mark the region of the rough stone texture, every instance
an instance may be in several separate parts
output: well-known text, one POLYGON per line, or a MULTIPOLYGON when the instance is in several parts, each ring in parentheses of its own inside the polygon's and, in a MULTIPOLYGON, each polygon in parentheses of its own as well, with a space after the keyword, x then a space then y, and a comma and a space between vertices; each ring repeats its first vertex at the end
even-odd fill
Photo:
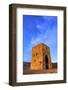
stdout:
POLYGON ((32 48, 32 57, 30 69, 33 70, 45 70, 43 69, 47 70, 45 69, 51 69, 52 67, 51 59, 50 52, 50 48, 46 45, 42 43, 40 44, 39 44, 32 48))

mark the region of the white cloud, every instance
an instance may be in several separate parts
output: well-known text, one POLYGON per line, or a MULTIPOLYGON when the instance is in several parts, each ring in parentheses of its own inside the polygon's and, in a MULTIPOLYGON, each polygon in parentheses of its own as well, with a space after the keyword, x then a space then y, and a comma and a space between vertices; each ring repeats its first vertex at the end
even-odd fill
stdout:
POLYGON ((37 37, 32 38, 31 43, 32 46, 34 46, 40 43, 45 43, 46 37, 47 39, 46 33, 42 34, 44 33, 40 33, 37 37))
POLYGON ((38 38, 32 38, 31 42, 32 46, 33 46, 41 42, 41 37, 36 37, 38 38))
POLYGON ((41 29, 42 27, 39 23, 38 25, 37 23, 36 28, 41 29))
POLYGON ((55 30, 54 29, 53 27, 51 31, 49 28, 46 32, 42 31, 40 33, 37 37, 33 37, 31 40, 31 41, 30 45, 33 46, 38 45, 36 44, 43 43, 49 45, 47 46, 52 46, 56 41, 53 35, 53 34, 50 33, 54 33, 55 30), (53 31, 53 32, 52 32, 52 31, 53 31))

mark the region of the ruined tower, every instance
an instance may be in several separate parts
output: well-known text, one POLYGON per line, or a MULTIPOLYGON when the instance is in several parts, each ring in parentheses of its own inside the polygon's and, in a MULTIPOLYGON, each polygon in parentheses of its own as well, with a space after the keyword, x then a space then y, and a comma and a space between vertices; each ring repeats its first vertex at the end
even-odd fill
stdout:
POLYGON ((42 43, 40 44, 39 44, 32 48, 32 57, 30 69, 33 70, 45 70, 43 69, 47 70, 45 69, 51 69, 52 68, 51 57, 50 52, 50 48, 46 45, 42 43))

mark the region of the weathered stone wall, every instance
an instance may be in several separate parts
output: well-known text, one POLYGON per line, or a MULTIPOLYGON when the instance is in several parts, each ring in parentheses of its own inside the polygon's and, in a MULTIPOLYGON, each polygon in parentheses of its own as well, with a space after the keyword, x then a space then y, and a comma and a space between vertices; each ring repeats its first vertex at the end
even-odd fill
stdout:
POLYGON ((32 58, 31 65, 30 69, 33 70, 37 70, 50 69, 52 67, 51 62, 50 49, 49 47, 44 44, 40 44, 36 45, 36 46, 32 48, 32 58))

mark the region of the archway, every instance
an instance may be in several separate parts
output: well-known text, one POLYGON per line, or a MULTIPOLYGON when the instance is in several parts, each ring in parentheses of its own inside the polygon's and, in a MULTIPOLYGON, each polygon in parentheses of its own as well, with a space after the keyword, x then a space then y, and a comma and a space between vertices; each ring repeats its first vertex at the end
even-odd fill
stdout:
POLYGON ((48 57, 49 56, 45 55, 45 61, 46 69, 48 69, 48 57))

